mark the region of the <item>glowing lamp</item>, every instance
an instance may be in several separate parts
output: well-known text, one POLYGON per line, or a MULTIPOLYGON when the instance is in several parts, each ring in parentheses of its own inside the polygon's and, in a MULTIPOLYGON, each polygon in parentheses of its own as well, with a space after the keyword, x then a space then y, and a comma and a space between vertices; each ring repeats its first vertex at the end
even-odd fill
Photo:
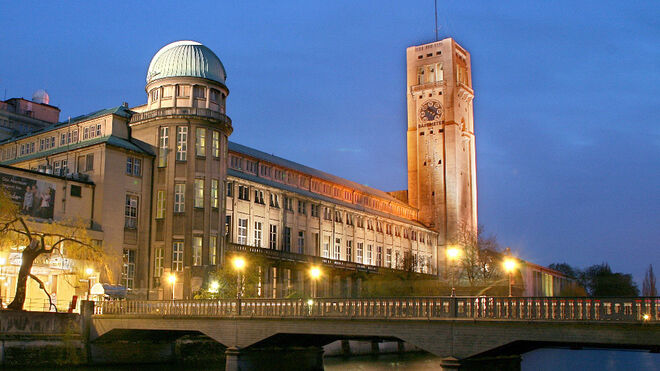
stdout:
POLYGON ((245 259, 241 257, 235 257, 232 262, 235 269, 240 270, 241 270, 245 267, 246 263, 245 259))

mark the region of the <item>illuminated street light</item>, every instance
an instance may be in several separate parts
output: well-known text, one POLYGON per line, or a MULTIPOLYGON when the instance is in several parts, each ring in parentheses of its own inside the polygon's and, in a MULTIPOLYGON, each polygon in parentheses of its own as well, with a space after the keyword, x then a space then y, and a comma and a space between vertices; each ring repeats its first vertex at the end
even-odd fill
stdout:
POLYGON ((314 266, 310 268, 309 273, 310 276, 312 280, 312 296, 314 299, 317 295, 317 281, 320 277, 321 275, 321 271, 319 267, 314 266))
POLYGON ((455 278, 454 280, 455 261, 458 260, 460 253, 460 249, 455 246, 449 246, 446 251, 446 256, 450 263, 450 267, 449 267, 451 279, 451 296, 454 297, 455 295, 455 278))
POLYGON ((209 291, 213 293, 218 293, 219 289, 219 283, 216 281, 212 281, 210 285, 210 289, 209 291))
POLYGON ((168 277, 168 281, 170 284, 172 288, 172 300, 174 300, 175 283, 176 283, 177 278, 175 274, 170 274, 168 277))
POLYGON ((506 258, 503 264, 505 270, 508 274, 509 285, 508 283, 509 292, 508 296, 511 297, 512 295, 512 274, 517 267, 517 263, 514 259, 510 258, 506 258))
POLYGON ((246 260, 242 257, 238 256, 233 258, 232 262, 234 267, 237 271, 237 311, 238 315, 241 315, 241 297, 242 285, 241 274, 243 269, 246 265, 246 260))
POLYGON ((644 314, 642 317, 644 321, 649 321, 650 319, 650 315, 648 314, 644 314))

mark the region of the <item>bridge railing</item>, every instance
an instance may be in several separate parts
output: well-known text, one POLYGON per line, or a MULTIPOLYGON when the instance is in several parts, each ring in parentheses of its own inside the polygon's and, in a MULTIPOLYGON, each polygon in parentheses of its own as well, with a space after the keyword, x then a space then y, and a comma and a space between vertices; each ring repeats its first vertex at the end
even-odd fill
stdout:
POLYGON ((381 319, 476 319, 544 321, 626 321, 631 322, 660 320, 660 297, 618 298, 596 298, 574 297, 568 298, 546 297, 406 297, 402 298, 366 298, 356 299, 320 298, 312 300, 286 299, 201 300, 151 301, 107 301, 97 302, 95 311, 97 315, 133 315, 166 316, 222 317, 265 317, 299 318, 314 317, 381 319))

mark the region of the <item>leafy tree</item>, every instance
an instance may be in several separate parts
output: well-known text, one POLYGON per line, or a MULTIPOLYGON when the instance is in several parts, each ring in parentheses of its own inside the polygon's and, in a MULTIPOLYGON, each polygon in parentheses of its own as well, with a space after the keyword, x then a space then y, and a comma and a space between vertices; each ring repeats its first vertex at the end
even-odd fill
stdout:
POLYGON ((569 277, 576 278, 578 278, 580 272, 579 269, 574 268, 568 264, 566 263, 553 263, 548 266, 549 268, 560 272, 569 277))
POLYGON ((610 267, 606 262, 601 264, 590 266, 583 271, 580 276, 580 280, 591 296, 599 297, 618 296, 639 296, 639 290, 632 278, 631 274, 613 273, 610 267))
POLYGON ((653 266, 649 264, 649 268, 647 269, 643 283, 642 294, 644 296, 657 296, 656 279, 653 270, 653 266))
MULTIPOLYGON (((93 243, 88 235, 85 225, 82 220, 76 219, 43 222, 32 219, 20 214, 18 207, 11 199, 8 193, 0 186, 0 251, 9 251, 19 246, 24 246, 21 255, 22 259, 17 278, 15 299, 6 307, 11 310, 23 310, 26 294, 28 277, 35 280, 47 296, 53 308, 52 298, 45 288, 45 284, 36 276, 31 273, 32 266, 37 258, 43 255, 55 254, 72 259, 79 259, 95 264, 104 270, 108 279, 112 282, 112 275, 107 264, 111 259, 100 246, 93 243)), ((80 271, 85 267, 79 266, 80 271)))

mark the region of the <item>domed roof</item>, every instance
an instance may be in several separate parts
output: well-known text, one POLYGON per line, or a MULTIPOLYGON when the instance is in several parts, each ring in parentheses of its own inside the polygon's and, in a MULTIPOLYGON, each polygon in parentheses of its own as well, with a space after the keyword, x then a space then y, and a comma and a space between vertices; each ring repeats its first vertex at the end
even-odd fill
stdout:
POLYGON ((147 84, 158 79, 169 77, 199 77, 219 82, 225 84, 226 73, 223 65, 219 58, 207 47, 195 41, 176 41, 165 46, 158 51, 153 57, 149 66, 146 79, 147 84))
POLYGON ((32 97, 32 101, 38 103, 45 104, 49 104, 49 95, 46 90, 42 89, 38 89, 40 90, 35 91, 32 97))

